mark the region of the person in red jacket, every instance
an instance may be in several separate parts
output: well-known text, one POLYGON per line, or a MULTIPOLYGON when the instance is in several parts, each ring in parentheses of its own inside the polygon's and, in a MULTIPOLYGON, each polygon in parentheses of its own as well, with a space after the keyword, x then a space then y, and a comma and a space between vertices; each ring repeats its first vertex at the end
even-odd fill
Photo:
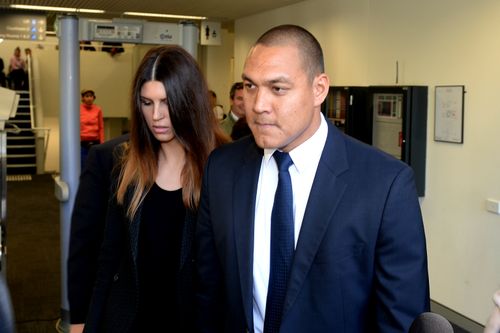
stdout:
POLYGON ((84 164, 91 146, 97 144, 104 142, 104 127, 103 116, 101 108, 94 103, 96 97, 94 91, 89 89, 83 89, 81 92, 81 98, 82 102, 80 106, 80 131, 81 153, 81 169, 83 169, 84 164))

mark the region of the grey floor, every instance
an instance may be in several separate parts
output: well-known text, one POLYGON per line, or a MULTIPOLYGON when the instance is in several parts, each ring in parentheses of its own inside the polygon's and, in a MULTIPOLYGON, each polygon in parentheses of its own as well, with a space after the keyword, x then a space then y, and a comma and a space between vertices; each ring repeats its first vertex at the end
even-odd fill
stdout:
POLYGON ((6 235, 7 247, 7 260, 6 269, 7 281, 13 303, 17 333, 35 333, 58 332, 57 325, 60 316, 61 292, 59 221, 59 203, 54 195, 54 187, 51 175, 32 176, 32 181, 7 181, 7 231, 6 235))

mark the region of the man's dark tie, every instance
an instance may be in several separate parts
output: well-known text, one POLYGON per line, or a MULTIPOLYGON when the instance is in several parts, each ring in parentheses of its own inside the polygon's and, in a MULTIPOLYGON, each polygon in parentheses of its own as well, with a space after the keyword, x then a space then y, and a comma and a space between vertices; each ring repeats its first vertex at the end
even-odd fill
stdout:
POLYGON ((264 324, 264 333, 275 333, 279 332, 282 317, 284 300, 291 266, 294 253, 294 230, 293 207, 293 197, 292 186, 290 176, 288 169, 293 163, 288 153, 283 153, 276 150, 273 155, 279 170, 279 178, 273 206, 271 221, 271 239, 270 272, 264 324))

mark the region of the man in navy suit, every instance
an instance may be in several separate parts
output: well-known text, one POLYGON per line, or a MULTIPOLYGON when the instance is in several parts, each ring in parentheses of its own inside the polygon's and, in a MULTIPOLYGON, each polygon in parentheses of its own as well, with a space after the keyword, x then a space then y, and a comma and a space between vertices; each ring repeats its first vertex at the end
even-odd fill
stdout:
POLYGON ((274 267, 271 263, 271 219, 279 172, 273 154, 276 149, 289 154, 293 163, 289 168, 293 195, 294 251, 279 324, 273 332, 291 333, 308 332, 407 332, 415 317, 429 310, 429 289, 424 229, 412 171, 410 167, 386 154, 345 135, 322 116, 320 108, 329 91, 329 79, 325 73, 321 46, 309 32, 299 26, 286 25, 273 28, 260 37, 247 56, 243 72, 246 119, 254 135, 215 150, 207 162, 203 182, 196 237, 199 280, 198 304, 199 325, 201 332, 272 332, 266 328, 266 303, 269 290, 269 276, 274 267))

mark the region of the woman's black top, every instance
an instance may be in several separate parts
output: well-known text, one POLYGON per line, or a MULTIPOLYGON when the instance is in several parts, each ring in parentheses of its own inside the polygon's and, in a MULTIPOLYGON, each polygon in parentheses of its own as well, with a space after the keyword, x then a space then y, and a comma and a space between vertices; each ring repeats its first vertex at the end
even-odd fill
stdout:
POLYGON ((163 190, 155 183, 144 199, 140 224, 137 263, 138 267, 139 297, 138 317, 134 326, 141 332, 157 331, 174 332, 179 331, 179 312, 177 298, 179 262, 183 227, 186 211, 182 199, 182 189, 171 191, 163 190))

